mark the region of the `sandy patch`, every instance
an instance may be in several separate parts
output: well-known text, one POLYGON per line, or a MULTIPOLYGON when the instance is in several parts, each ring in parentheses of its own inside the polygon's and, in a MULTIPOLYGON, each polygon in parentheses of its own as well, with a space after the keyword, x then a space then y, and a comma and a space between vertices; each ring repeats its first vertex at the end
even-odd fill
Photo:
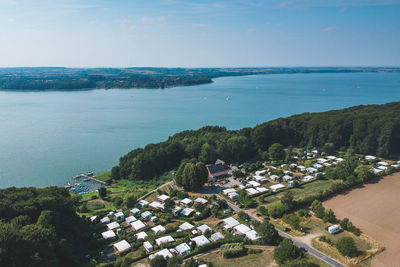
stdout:
POLYGON ((347 217, 352 221, 354 225, 362 230, 365 234, 370 236, 385 246, 386 250, 376 256, 372 260, 372 266, 400 266, 400 173, 396 173, 376 181, 376 183, 371 183, 359 188, 353 190, 346 194, 339 195, 329 200, 324 202, 324 206, 333 210, 339 219, 347 217))

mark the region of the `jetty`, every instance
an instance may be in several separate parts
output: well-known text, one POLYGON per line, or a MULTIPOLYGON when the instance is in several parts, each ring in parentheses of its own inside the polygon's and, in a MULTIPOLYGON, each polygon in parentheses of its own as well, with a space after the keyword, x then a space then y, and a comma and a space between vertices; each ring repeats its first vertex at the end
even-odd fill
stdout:
POLYGON ((100 180, 95 177, 93 172, 90 172, 86 174, 79 174, 73 177, 75 179, 79 179, 77 178, 83 177, 84 179, 84 181, 88 181, 91 180, 101 184, 106 185, 106 182, 100 180))

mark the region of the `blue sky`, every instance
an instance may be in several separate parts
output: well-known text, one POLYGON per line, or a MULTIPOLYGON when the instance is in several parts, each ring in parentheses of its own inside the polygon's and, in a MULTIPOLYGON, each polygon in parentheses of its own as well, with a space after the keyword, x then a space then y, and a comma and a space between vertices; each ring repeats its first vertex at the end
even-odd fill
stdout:
POLYGON ((146 66, 173 67, 297 66, 400 66, 400 0, 254 0, 202 1, 174 0, 34 0, 0 0, 0 67, 29 66, 108 67, 146 66))

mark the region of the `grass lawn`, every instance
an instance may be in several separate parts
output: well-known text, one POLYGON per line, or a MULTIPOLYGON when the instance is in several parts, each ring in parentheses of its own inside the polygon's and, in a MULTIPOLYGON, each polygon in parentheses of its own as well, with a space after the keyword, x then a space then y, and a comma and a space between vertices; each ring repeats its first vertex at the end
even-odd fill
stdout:
MULTIPOLYGON (((330 187, 332 184, 337 183, 337 181, 331 180, 315 180, 315 181, 308 183, 297 188, 293 188, 289 190, 294 194, 294 199, 297 200, 304 198, 310 195, 316 194, 330 187)), ((272 205, 278 203, 281 197, 283 196, 284 192, 282 192, 277 194, 269 196, 264 198, 264 201, 263 206, 267 207, 272 205)))
POLYGON ((111 170, 110 170, 103 172, 97 175, 96 174, 96 178, 102 181, 106 181, 110 179, 111 174, 111 170))
POLYGON ((87 202, 87 208, 92 211, 94 210, 98 210, 103 208, 105 207, 104 202, 103 200, 98 199, 96 200, 91 200, 87 202))
POLYGON ((308 233, 312 233, 324 235, 330 239, 335 243, 341 238, 347 236, 349 236, 353 238, 359 250, 364 251, 368 250, 373 248, 371 244, 361 238, 354 235, 348 232, 344 231, 340 233, 336 234, 333 235, 328 233, 328 231, 324 229, 327 225, 320 221, 314 219, 310 219, 309 222, 302 225, 307 231, 308 233))
POLYGON ((269 266, 274 262, 273 257, 272 248, 266 248, 263 253, 259 254, 251 254, 243 257, 226 259, 222 255, 221 251, 219 250, 203 255, 202 255, 197 259, 204 261, 212 263, 214 267, 252 267, 269 266))
MULTIPOLYGON (((373 244, 361 236, 361 237, 356 236, 351 233, 344 231, 337 234, 331 235, 325 230, 326 224, 318 220, 312 218, 308 222, 303 224, 303 226, 307 231, 309 233, 323 235, 332 240, 334 244, 338 242, 339 239, 346 236, 350 236, 355 242, 358 249, 364 256, 361 255, 359 258, 352 259, 352 262, 357 262, 357 266, 370 266, 370 260, 363 260, 365 257, 365 255, 369 255, 372 253, 366 251, 370 250, 377 249, 373 244)), ((312 240, 312 246, 319 250, 325 254, 341 262, 346 262, 346 259, 334 248, 324 243, 318 242, 318 236, 312 240)))

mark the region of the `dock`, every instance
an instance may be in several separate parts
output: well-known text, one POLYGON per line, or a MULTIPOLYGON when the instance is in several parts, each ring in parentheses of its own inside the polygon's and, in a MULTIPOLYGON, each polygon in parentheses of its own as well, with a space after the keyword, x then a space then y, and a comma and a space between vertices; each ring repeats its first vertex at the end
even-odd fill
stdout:
POLYGON ((75 179, 79 179, 77 178, 83 177, 84 179, 84 181, 87 181, 91 180, 101 184, 106 185, 106 182, 100 180, 95 177, 93 172, 89 172, 88 174, 79 174, 73 177, 75 179))

